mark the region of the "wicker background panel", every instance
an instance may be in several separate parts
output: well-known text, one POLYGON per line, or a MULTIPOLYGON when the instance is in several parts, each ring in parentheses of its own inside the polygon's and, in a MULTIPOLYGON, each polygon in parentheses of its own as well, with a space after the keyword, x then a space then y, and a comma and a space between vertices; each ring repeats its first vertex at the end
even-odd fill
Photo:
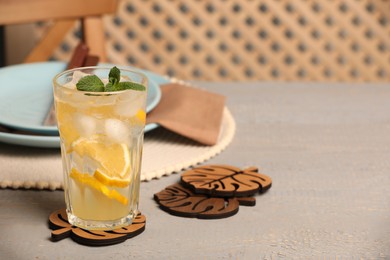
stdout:
MULTIPOLYGON (((116 15, 105 18, 108 57, 112 63, 128 64, 187 80, 245 80, 330 81, 390 81, 390 1, 380 0, 365 0, 317 1, 313 0, 247 1, 180 1, 158 0, 121 0, 116 15)), ((63 44, 53 55, 53 59, 67 60, 79 34, 78 26, 69 34, 63 44)))

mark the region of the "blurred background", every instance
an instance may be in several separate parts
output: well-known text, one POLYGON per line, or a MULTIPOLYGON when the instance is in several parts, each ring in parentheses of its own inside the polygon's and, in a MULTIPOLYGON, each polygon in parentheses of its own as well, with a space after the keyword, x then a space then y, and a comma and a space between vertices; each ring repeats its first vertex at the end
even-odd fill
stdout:
MULTIPOLYGON (((105 46, 108 62, 147 69, 160 74, 171 76, 186 80, 225 81, 297 81, 390 82, 390 1, 382 0, 320 0, 224 1, 220 0, 210 1, 128 0, 119 0, 116 14, 104 16, 105 46)), ((30 24, 2 26, 2 39, 0 47, 2 51, 1 58, 2 66, 21 63, 32 47, 52 25, 49 21, 30 24)), ((49 60, 61 60, 68 61, 80 37, 80 23, 76 22, 50 56, 49 60)))

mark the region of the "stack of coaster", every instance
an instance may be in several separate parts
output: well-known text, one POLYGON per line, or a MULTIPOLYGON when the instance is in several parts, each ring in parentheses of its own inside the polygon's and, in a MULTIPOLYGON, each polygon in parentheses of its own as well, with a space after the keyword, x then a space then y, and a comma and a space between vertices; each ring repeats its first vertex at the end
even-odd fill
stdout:
POLYGON ((258 172, 258 168, 252 167, 242 170, 236 167, 227 165, 206 165, 186 171, 182 174, 180 183, 174 184, 155 194, 154 198, 163 210, 173 215, 184 217, 190 217, 204 219, 213 219, 230 217, 236 214, 239 209, 239 205, 248 206, 254 206, 256 202, 254 195, 257 193, 263 193, 271 187, 272 183, 271 178, 258 172))

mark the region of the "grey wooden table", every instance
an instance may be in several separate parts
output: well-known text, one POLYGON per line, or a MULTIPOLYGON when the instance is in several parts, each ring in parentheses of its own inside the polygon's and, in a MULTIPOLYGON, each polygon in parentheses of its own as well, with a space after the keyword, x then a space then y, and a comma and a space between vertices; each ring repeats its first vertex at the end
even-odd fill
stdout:
MULTIPOLYGON (((147 229, 140 236, 117 245, 97 248, 82 246, 69 239, 54 243, 49 240, 50 232, 47 226, 47 216, 54 210, 64 206, 62 191, 0 190, 0 259, 221 259, 275 259, 282 258, 293 259, 327 257, 331 259, 340 258, 390 259, 390 85, 380 84, 262 83, 213 83, 197 82, 196 84, 212 91, 222 93, 228 97, 227 103, 237 123, 237 131, 233 141, 224 152, 208 162, 229 164, 241 167, 254 165, 273 178, 273 187, 266 193, 257 197, 257 205, 253 207, 241 207, 237 215, 222 220, 204 220, 174 217, 160 210, 152 199, 153 194, 180 179, 178 174, 143 183, 141 187, 141 210, 147 217, 147 229)), ((2 165, 0 172, 8 169, 6 165, 2 165)))

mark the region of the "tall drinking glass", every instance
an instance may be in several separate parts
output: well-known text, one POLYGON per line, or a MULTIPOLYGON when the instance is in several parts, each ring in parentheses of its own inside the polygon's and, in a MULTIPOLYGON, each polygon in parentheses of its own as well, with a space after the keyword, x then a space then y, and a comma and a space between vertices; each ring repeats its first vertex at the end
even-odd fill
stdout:
POLYGON ((129 225, 138 213, 139 192, 141 164, 144 130, 146 113, 147 79, 143 74, 125 69, 121 69, 121 82, 133 82, 143 85, 146 90, 135 90, 131 89, 109 92, 94 92, 80 91, 75 88, 77 81, 87 74, 97 75, 107 85, 110 68, 94 67, 86 67, 69 70, 56 75, 53 81, 54 87, 54 98, 58 127, 60 135, 61 149, 64 179, 64 190, 68 219, 71 224, 86 229, 97 229, 110 230, 129 225))

